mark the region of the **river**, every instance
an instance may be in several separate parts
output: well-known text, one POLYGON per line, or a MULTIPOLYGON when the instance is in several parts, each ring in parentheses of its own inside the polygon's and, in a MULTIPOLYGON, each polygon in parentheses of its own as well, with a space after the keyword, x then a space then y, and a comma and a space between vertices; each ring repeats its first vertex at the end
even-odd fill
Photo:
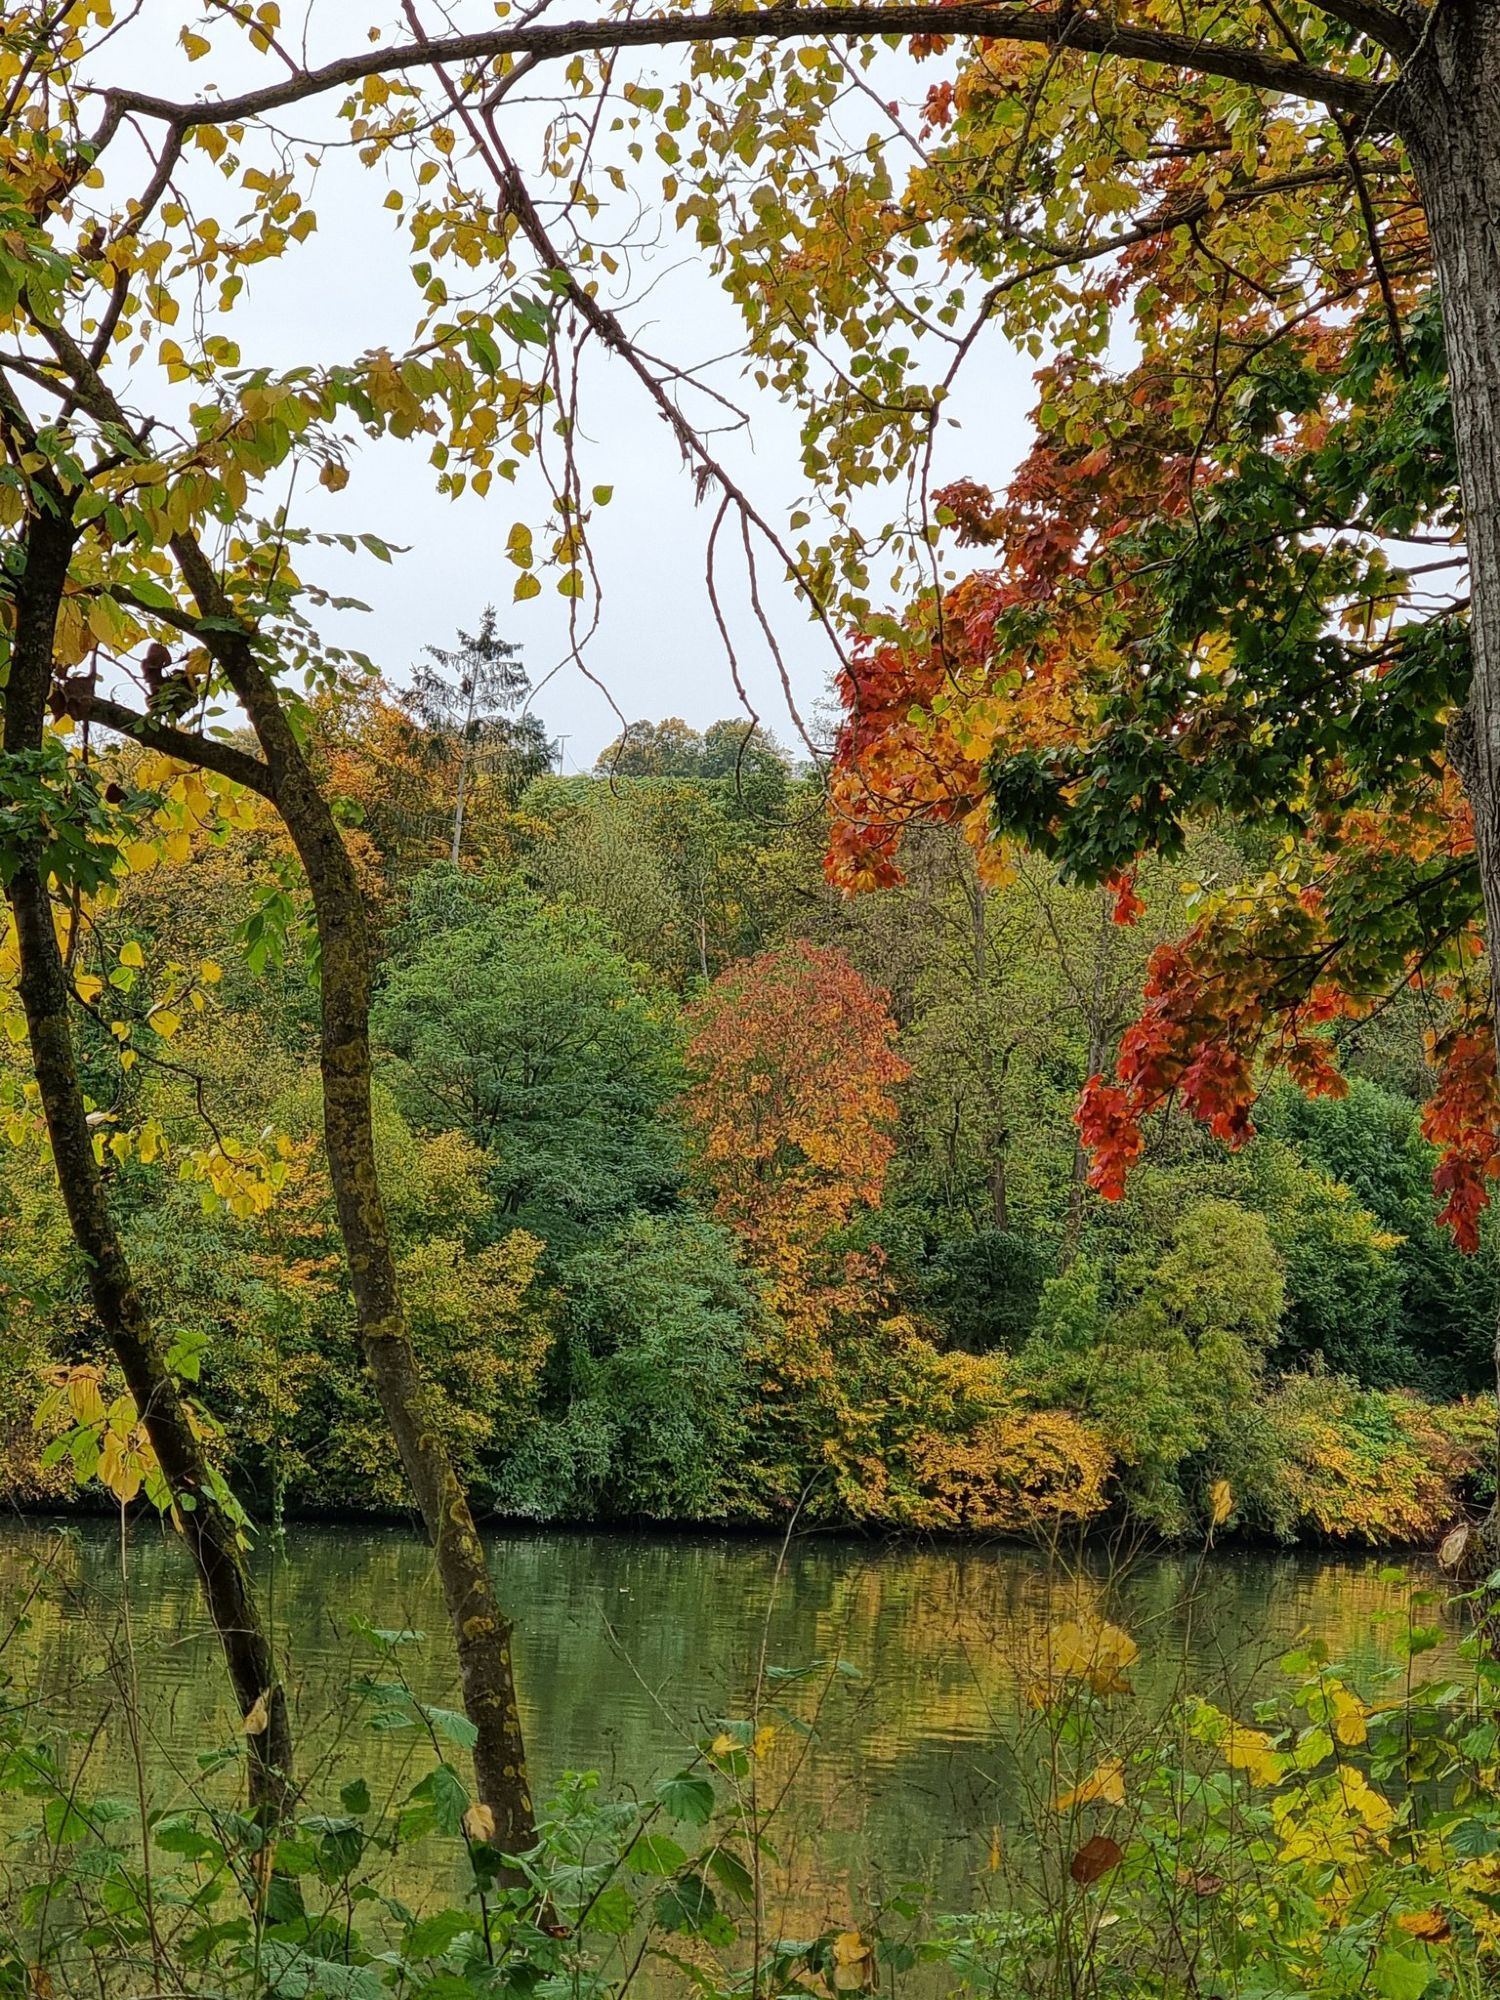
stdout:
MULTIPOLYGON (((791 1780, 777 1838, 788 1908, 801 1922, 840 1921, 897 1883, 922 1880, 951 1908, 967 1905, 1018 1812, 1027 1664, 1042 1631, 1069 1615, 1106 1615, 1131 1633, 1142 1650, 1133 1678, 1143 1728, 1185 1681, 1237 1708, 1273 1685, 1278 1657, 1295 1642, 1318 1636, 1364 1680, 1393 1667, 1420 1565, 1297 1554, 1121 1557, 1101 1550, 1070 1566, 1013 1546, 880 1546, 809 1537, 788 1546, 731 1538, 539 1533, 496 1535, 489 1544, 502 1598, 514 1617, 524 1718, 539 1792, 566 1770, 597 1769, 609 1791, 635 1790, 680 1768, 720 1718, 743 1715, 762 1662, 767 1670, 762 1720, 778 1729, 778 1776, 791 1780), (786 1671, 825 1663, 802 1680, 786 1671)), ((3 1653, 11 1683, 72 1732, 71 1759, 88 1761, 90 1790, 134 1785, 118 1675, 132 1675, 139 1690, 155 1804, 184 1803, 202 1780, 197 1757, 235 1738, 217 1647, 203 1629, 193 1578, 180 1549, 153 1527, 135 1527, 126 1564, 110 1524, 17 1521, 0 1528, 0 1605, 6 1629, 35 1585, 27 1621, 3 1653)), ((431 1759, 414 1733, 370 1732, 347 1690, 372 1664, 356 1621, 429 1635, 400 1649, 405 1672, 426 1701, 454 1702, 441 1609, 422 1541, 401 1527, 292 1524, 279 1551, 264 1537, 255 1555, 262 1593, 287 1659, 298 1735, 316 1794, 359 1772, 396 1797, 431 1759)))

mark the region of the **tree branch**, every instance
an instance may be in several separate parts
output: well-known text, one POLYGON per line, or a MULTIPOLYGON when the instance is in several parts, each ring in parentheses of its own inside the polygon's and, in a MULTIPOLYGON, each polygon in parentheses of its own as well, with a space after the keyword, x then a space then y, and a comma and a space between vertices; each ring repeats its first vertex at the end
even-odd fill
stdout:
POLYGON ((1379 0, 1313 0, 1319 11, 1355 29, 1382 47, 1403 59, 1414 53, 1420 42, 1420 32, 1397 8, 1381 4, 1379 0))
POLYGON ((55 684, 54 699, 64 712, 78 722, 93 722, 181 762, 212 770, 275 804, 270 771, 260 758, 213 739, 155 720, 111 699, 92 693, 85 685, 72 688, 63 682, 55 684))
MULTIPOLYGON (((1306 100, 1364 119, 1379 118, 1386 93, 1383 87, 1245 46, 1097 18, 1063 3, 1051 8, 961 0, 955 5, 870 4, 818 5, 524 25, 359 51, 275 84, 222 99, 183 103, 124 88, 102 91, 106 113, 93 144, 102 149, 129 113, 164 122, 180 133, 201 125, 248 121, 376 74, 483 63, 508 55, 543 62, 595 50, 761 40, 851 39, 919 34, 975 37, 1049 47, 1064 42, 1075 51, 1180 69, 1306 100)), ((1348 0, 1342 10, 1379 17, 1387 34, 1398 18, 1364 0, 1348 0)))

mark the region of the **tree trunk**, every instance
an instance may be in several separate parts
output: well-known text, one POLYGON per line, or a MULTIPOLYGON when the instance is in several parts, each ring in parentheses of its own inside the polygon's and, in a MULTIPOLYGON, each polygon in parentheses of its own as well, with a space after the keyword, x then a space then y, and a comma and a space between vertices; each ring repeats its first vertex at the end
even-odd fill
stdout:
MULTIPOLYGON (((69 1024, 69 993, 47 882, 35 852, 22 854, 7 891, 17 931, 20 995, 26 1016, 33 1064, 60 1186, 76 1242, 86 1261, 91 1302, 116 1356, 172 1498, 182 1532, 197 1566, 208 1611, 219 1637, 242 1718, 264 1701, 265 1727, 247 1736, 251 1805, 268 1821, 283 1815, 292 1791, 292 1743, 288 1710, 268 1637, 261 1625, 234 1525, 213 1495, 205 1459, 161 1350, 110 1213, 88 1123, 69 1024)), ((72 554, 72 530, 63 519, 40 518, 27 533, 25 566, 18 586, 16 631, 5 700, 3 742, 8 757, 36 753, 40 748, 51 681, 53 633, 72 554)))
MULTIPOLYGON (((469 1504, 432 1416, 430 1398, 409 1340, 377 1169, 372 1119, 369 1032, 371 965, 364 900, 339 828, 282 708, 276 688, 245 641, 226 632, 203 635, 251 719, 266 761, 275 803, 297 849, 313 895, 321 949, 321 1065, 327 1154, 365 1359, 430 1538, 456 1645, 466 1712, 478 1733, 472 1757, 479 1799, 495 1816, 490 1842, 504 1854, 519 1854, 535 1844, 535 1828, 513 1672, 510 1625, 502 1616, 469 1504)), ((203 615, 225 620, 234 613, 202 551, 190 537, 177 537, 173 550, 203 615)))
MULTIPOLYGON (((1092 993, 1087 1012, 1088 1040, 1085 1075, 1089 1078, 1102 1074, 1109 1052, 1110 1028, 1107 989, 1110 932, 1112 921, 1109 892, 1100 892, 1100 924, 1093 971, 1092 993)), ((1060 1269, 1065 1272, 1076 1258, 1082 1233, 1090 1157, 1079 1133, 1075 1135, 1071 1168, 1068 1210, 1064 1226, 1060 1269)))
POLYGON ((992 1227, 998 1232, 1005 1232, 1008 1227, 1008 1179, 1005 1146, 1007 1142, 1003 1135, 996 1140, 997 1151, 991 1165, 990 1182, 992 1227))
MULTIPOLYGON (((1500 0, 1438 0, 1423 32, 1423 46, 1406 70, 1400 91, 1399 122, 1420 181, 1442 302, 1471 577, 1472 680, 1468 709, 1453 737, 1454 756, 1471 804, 1485 914, 1492 1003, 1500 993, 1500 0)), ((1500 1516, 1493 1512, 1482 1536, 1484 1571, 1500 1551, 1500 1516)), ((1497 1327, 1495 1357, 1500 1395, 1500 1332, 1497 1327)))

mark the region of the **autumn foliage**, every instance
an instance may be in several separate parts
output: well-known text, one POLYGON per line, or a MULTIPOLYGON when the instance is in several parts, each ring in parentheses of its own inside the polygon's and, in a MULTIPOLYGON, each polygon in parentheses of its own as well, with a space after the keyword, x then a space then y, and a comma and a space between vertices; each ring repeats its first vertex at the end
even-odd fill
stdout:
POLYGON ((895 1103, 891 1093, 908 1072, 894 1046, 895 1028, 883 996, 862 979, 841 952, 802 942, 733 967, 689 1013, 687 1060, 696 1077, 684 1101, 718 1214, 768 1268, 798 1278, 859 1205, 876 1206, 894 1148, 895 1103))

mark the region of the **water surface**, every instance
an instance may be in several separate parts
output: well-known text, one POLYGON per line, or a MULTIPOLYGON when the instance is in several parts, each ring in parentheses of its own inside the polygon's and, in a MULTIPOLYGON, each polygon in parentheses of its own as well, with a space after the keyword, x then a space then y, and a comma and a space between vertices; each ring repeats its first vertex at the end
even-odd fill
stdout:
MULTIPOLYGON (((1025 1698, 1042 1633, 1068 1616, 1109 1616, 1141 1645, 1130 1716, 1144 1730, 1184 1683, 1240 1709, 1274 1683, 1280 1654, 1315 1635, 1364 1678, 1393 1667, 1420 1568, 1379 1559, 1339 1560, 1310 1554, 1122 1557, 1099 1550, 1071 1564, 1008 1545, 882 1546, 815 1537, 780 1544, 729 1538, 539 1533, 496 1535, 489 1545, 502 1600, 514 1617, 523 1714, 539 1792, 566 1770, 597 1769, 610 1791, 638 1790, 681 1767, 721 1718, 746 1715, 760 1675, 764 1720, 779 1732, 766 1772, 789 1792, 777 1833, 788 1922, 839 1921, 902 1881, 927 1881, 950 1909, 981 1895, 1001 1830, 1018 1822, 1028 1779, 1017 1747, 1035 1721, 1025 1698), (822 1662, 805 1680, 785 1673, 822 1662)), ((204 1632, 193 1576, 180 1548, 154 1528, 137 1526, 125 1552, 112 1526, 26 1522, 0 1527, 0 1635, 34 1588, 27 1621, 3 1655, 13 1683, 71 1731, 70 1757, 88 1766, 90 1788, 131 1792, 135 1783, 124 1690, 137 1688, 154 1803, 184 1802, 203 1781, 197 1757, 234 1740, 235 1721, 214 1639, 204 1632)), ((357 1622, 425 1632, 425 1642, 400 1649, 404 1670, 423 1699, 458 1705, 426 1544, 403 1527, 291 1525, 279 1550, 264 1537, 255 1555, 260 1587, 286 1661, 305 1773, 327 1797, 351 1774, 398 1796, 430 1762, 430 1749, 409 1733, 371 1732, 348 1684, 373 1666, 357 1622)))

